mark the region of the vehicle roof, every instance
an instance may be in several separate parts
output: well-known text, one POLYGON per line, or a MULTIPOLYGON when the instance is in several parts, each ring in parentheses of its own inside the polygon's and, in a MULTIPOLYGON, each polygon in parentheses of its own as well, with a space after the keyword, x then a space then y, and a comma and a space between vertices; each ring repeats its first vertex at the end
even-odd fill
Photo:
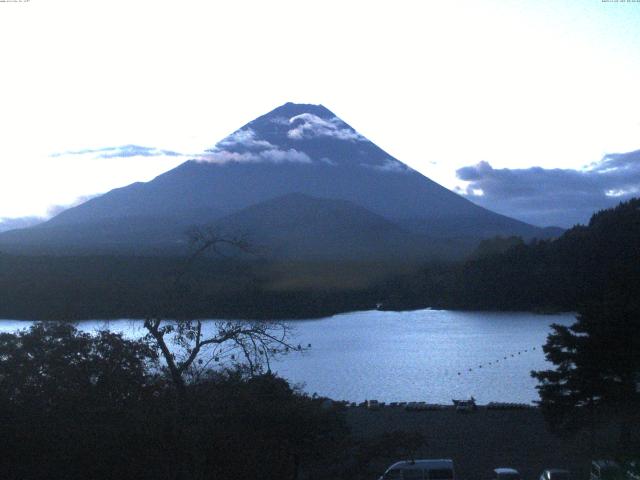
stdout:
POLYGON ((453 461, 450 459, 418 459, 413 461, 400 461, 393 464, 387 469, 389 470, 401 467, 407 469, 426 469, 424 468, 433 469, 453 469, 453 461))
POLYGON ((519 476, 519 472, 516 469, 504 467, 499 467, 501 468, 495 468, 494 471, 495 473, 500 474, 518 474, 519 476))
POLYGON ((620 468, 618 463, 612 460, 594 460, 593 459, 592 464, 596 465, 601 468, 620 468))

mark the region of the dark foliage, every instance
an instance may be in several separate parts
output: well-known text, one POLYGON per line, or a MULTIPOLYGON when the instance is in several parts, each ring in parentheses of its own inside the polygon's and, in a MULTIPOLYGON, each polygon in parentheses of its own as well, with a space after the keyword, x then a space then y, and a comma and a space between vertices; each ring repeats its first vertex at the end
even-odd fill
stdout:
POLYGON ((472 259, 476 259, 494 255, 502 254, 516 247, 520 247, 524 245, 524 240, 520 237, 513 236, 507 237, 502 237, 498 236, 490 239, 486 239, 481 241, 472 255, 472 259))
MULTIPOLYGON (((185 265, 185 257, 131 257, 97 256, 60 257, 52 256, 29 257, 0 254, 0 318, 53 320, 97 318, 236 318, 257 319, 318 317, 344 311, 371 308, 377 302, 376 292, 367 287, 352 287, 348 278, 344 280, 335 273, 348 270, 349 266, 338 264, 269 264, 258 261, 246 262, 240 260, 203 258, 193 265, 188 279, 176 291, 175 278, 185 265), (335 285, 335 280, 330 278, 326 284, 317 280, 318 269, 323 277, 337 277, 339 282, 346 281, 346 286, 335 285)), ((375 279, 384 274, 373 273, 375 279)), ((363 268, 356 264, 355 269, 363 268)))
POLYGON ((186 396, 175 396, 173 385, 157 373, 155 356, 145 343, 123 339, 120 335, 104 332, 93 335, 79 332, 70 324, 41 324, 16 334, 1 334, 0 339, 0 460, 0 477, 10 479, 78 478, 163 479, 280 479, 295 478, 296 472, 305 474, 307 478, 335 478, 348 438, 343 419, 334 407, 324 408, 321 400, 310 399, 293 389, 283 380, 271 375, 249 376, 241 370, 214 373, 188 385, 186 396))
POLYGON ((594 422, 605 413, 619 421, 620 429, 619 453, 637 452, 640 448, 640 437, 636 434, 640 423, 640 394, 637 389, 640 372, 640 305, 638 299, 621 298, 593 303, 581 308, 576 322, 570 327, 555 325, 543 349, 548 360, 556 367, 552 370, 531 372, 539 382, 540 404, 548 422, 558 432, 570 432, 585 428, 594 428, 594 422))
POLYGON ((77 331, 74 325, 62 323, 39 323, 16 334, 0 333, 0 391, 3 399, 17 408, 37 409, 44 414, 61 409, 70 411, 88 401, 97 405, 103 403, 105 408, 125 408, 129 403, 138 401, 142 392, 140 387, 154 381, 150 373, 156 363, 156 357, 152 349, 144 342, 127 340, 119 334, 103 330, 94 335, 77 331))
POLYGON ((127 340, 116 334, 102 331, 95 335, 78 332, 71 324, 38 324, 14 335, 5 333, 0 336, 0 409, 2 416, 0 438, 1 443, 0 469, 2 478, 97 478, 109 469, 123 474, 123 460, 128 450, 134 455, 140 451, 141 430, 131 428, 139 419, 139 409, 150 396, 150 389, 155 380, 152 372, 156 359, 151 349, 141 342, 127 340))
POLYGON ((609 296, 636 298, 640 295, 640 199, 634 199, 615 208, 596 213, 587 226, 575 226, 555 241, 540 241, 525 245, 517 245, 502 254, 488 255, 467 262, 456 275, 456 285, 452 288, 457 294, 449 306, 476 309, 559 311, 575 311, 582 305, 596 301, 606 301, 609 296))
POLYGON ((534 241, 526 244, 513 237, 483 241, 472 258, 463 263, 434 262, 424 265, 376 262, 270 262, 254 259, 202 257, 190 265, 189 277, 176 290, 176 278, 184 268, 186 257, 88 256, 47 256, 31 257, 0 254, 0 317, 22 319, 145 318, 237 318, 254 319, 313 318, 346 311, 371 309, 381 302, 384 309, 440 308, 493 310, 576 311, 582 304, 595 300, 605 301, 612 291, 632 297, 640 294, 640 200, 634 199, 615 208, 595 214, 587 226, 576 226, 555 240, 534 241))

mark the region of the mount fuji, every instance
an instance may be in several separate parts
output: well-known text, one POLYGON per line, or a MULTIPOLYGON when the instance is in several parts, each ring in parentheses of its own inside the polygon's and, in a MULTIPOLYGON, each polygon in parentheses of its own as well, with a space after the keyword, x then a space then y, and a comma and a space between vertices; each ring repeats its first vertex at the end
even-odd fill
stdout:
POLYGON ((499 235, 546 238, 557 234, 557 229, 543 229, 487 210, 446 189, 388 154, 321 105, 287 103, 243 126, 195 159, 186 162, 146 183, 135 183, 109 192, 68 210, 37 226, 0 234, 0 250, 13 252, 66 253, 115 253, 157 254, 180 251, 185 245, 185 230, 194 225, 210 225, 227 234, 243 233, 249 242, 263 246, 267 256, 282 258, 344 259, 458 257, 468 252, 482 239, 499 235))

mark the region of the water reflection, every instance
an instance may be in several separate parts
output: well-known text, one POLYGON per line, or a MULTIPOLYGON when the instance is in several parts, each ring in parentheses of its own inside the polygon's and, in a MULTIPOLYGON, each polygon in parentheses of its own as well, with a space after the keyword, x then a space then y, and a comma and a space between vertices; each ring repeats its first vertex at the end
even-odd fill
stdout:
MULTIPOLYGON (((549 326, 553 323, 568 325, 574 321, 573 314, 541 315, 526 313, 501 313, 422 310, 409 312, 388 312, 372 311, 348 313, 314 321, 303 320, 287 322, 293 327, 295 344, 313 345, 305 354, 292 353, 272 364, 272 369, 291 381, 303 384, 306 392, 353 401, 376 399, 383 401, 424 401, 432 403, 450 403, 452 398, 475 397, 480 404, 495 401, 528 403, 537 399, 536 385, 529 372, 547 367, 541 347, 550 331, 549 326)), ((79 322, 78 327, 87 331, 106 328, 134 337, 145 335, 142 321, 123 319, 110 321, 94 320, 79 322)), ((29 326, 25 322, 1 320, 0 331, 13 331, 29 326)), ((205 322, 205 328, 213 328, 213 322, 205 322)))

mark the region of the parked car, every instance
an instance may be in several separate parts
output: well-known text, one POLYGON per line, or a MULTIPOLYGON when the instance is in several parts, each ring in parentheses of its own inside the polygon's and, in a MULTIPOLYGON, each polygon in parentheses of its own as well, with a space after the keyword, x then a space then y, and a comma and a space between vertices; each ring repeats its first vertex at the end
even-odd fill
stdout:
POLYGON ((452 401, 456 411, 459 412, 472 412, 478 409, 476 403, 474 396, 469 399, 457 399, 459 400, 453 399, 452 401))
POLYGON ((511 468, 503 467, 493 469, 491 480, 521 480, 521 476, 518 470, 511 468))
POLYGON ((625 476, 624 472, 617 462, 610 460, 595 460, 591 462, 590 480, 623 480, 625 476))
POLYGON ((542 472, 538 480, 569 480, 570 478, 569 471, 565 469, 558 469, 552 468, 554 469, 547 469, 542 472))
POLYGON ((625 469, 627 480, 640 480, 640 460, 629 460, 625 465, 625 469))
POLYGON ((367 408, 370 410, 379 410, 383 404, 376 400, 367 400, 366 403, 367 408))
POLYGON ((450 459, 423 459, 419 460, 399 461, 390 466, 380 478, 379 480, 455 480, 453 461, 450 459))

